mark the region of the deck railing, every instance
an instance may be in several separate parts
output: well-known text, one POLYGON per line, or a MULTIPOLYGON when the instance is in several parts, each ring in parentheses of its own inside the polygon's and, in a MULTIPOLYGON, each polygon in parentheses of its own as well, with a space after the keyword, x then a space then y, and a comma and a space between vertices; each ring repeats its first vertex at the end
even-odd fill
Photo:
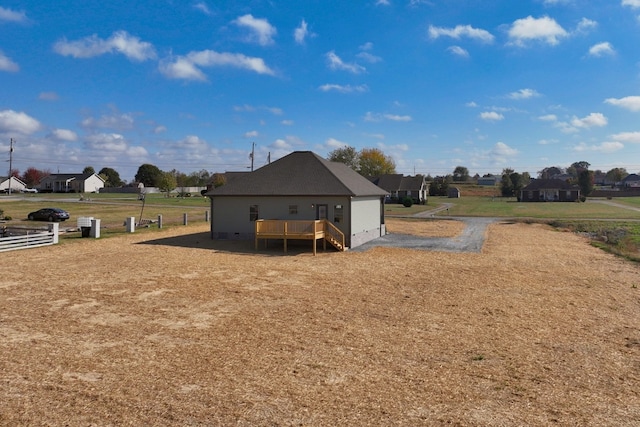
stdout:
POLYGON ((316 241, 323 238, 326 246, 327 241, 341 251, 345 249, 344 243, 345 241, 344 235, 339 229, 329 222, 325 220, 257 220, 255 223, 255 246, 258 250, 258 243, 259 239, 283 239, 285 253, 287 250, 287 241, 292 239, 313 240, 313 253, 316 254, 316 241))

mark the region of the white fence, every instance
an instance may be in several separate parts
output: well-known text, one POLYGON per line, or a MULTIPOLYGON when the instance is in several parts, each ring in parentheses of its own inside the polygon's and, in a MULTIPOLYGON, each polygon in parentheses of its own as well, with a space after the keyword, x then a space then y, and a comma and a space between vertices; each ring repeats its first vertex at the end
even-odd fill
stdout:
POLYGON ((17 234, 0 238, 0 252, 46 246, 50 245, 57 244, 59 240, 59 223, 50 223, 47 230, 39 229, 21 229, 15 233, 17 234))

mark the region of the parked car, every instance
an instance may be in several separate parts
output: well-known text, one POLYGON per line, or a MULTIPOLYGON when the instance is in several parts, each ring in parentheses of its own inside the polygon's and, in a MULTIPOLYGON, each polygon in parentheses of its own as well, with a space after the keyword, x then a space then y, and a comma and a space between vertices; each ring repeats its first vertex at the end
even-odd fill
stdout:
POLYGON ((38 190, 34 188, 25 188, 21 190, 21 192, 26 193, 38 193, 38 190))
POLYGON ((42 220, 51 222, 60 221, 64 221, 70 218, 69 213, 59 208, 44 208, 30 213, 29 213, 27 217, 30 220, 42 220))

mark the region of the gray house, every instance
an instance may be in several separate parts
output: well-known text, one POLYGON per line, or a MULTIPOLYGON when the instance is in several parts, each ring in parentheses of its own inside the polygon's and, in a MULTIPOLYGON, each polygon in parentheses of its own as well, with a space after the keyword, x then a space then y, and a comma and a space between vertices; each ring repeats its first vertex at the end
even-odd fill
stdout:
POLYGON ((552 201, 575 201, 579 199, 580 195, 580 189, 577 187, 570 184, 566 181, 561 179, 535 179, 528 185, 521 190, 519 200, 523 202, 552 201))
POLYGON ((286 244, 286 239, 314 239, 326 231, 326 239, 340 250, 357 246, 385 234, 384 211, 384 199, 387 193, 344 164, 329 161, 310 151, 296 151, 253 172, 239 174, 222 186, 209 190, 206 194, 211 200, 211 238, 216 239, 255 239, 262 238, 284 239, 286 244), (343 240, 339 243, 332 242, 328 235, 330 230, 336 240, 343 240), (267 234, 265 226, 271 231, 267 234))
POLYGON ((370 181, 389 193, 387 201, 401 203, 404 198, 411 198, 414 203, 426 204, 429 186, 425 177, 420 175, 412 176, 404 176, 401 174, 386 174, 369 178, 370 181))

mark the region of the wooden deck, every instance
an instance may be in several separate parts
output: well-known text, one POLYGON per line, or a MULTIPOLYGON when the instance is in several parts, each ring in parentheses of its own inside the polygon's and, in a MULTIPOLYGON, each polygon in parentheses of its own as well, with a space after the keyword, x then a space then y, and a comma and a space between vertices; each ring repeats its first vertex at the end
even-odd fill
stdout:
POLYGON ((287 240, 312 240, 313 254, 316 255, 316 243, 319 238, 323 240, 323 248, 326 249, 326 243, 328 242, 337 249, 341 251, 345 251, 345 245, 344 234, 336 227, 327 220, 257 220, 255 223, 255 248, 258 249, 258 245, 259 239, 282 239, 284 242, 284 252, 287 252, 287 240))

